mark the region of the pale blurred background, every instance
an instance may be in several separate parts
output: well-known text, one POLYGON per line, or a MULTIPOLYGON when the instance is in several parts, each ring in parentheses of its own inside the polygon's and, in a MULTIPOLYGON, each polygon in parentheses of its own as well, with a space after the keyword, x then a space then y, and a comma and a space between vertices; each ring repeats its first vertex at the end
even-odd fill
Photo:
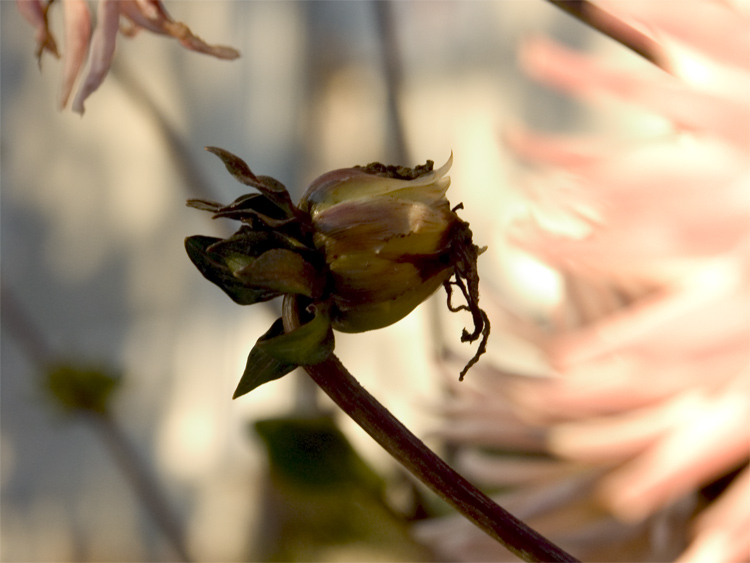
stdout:
MULTIPOLYGON (((124 386, 115 403, 116 416, 164 490, 185 529, 187 549, 198 561, 242 561, 254 558, 266 459, 261 444, 247 428, 253 420, 289 414, 304 405, 297 374, 264 386, 237 401, 230 401, 250 348, 276 317, 274 305, 241 308, 201 277, 184 254, 183 239, 192 234, 223 235, 236 226, 211 221, 208 215, 183 205, 202 186, 227 203, 244 191, 203 146, 218 145, 244 158, 256 173, 278 177, 297 198, 308 182, 326 170, 394 158, 374 6, 367 2, 165 2, 172 15, 207 41, 235 46, 243 55, 232 63, 185 51, 175 41, 145 33, 118 41, 114 72, 87 102, 85 117, 57 109, 61 64, 47 55, 40 73, 35 60, 33 31, 17 12, 15 2, 1 1, 2 280, 56 352, 78 361, 110 365, 124 373, 124 386), (163 124, 178 137, 183 154, 168 142, 163 124), (156 113, 133 94, 133 85, 145 92, 156 113)), ((590 128, 607 118, 534 84, 517 69, 517 53, 524 36, 546 32, 576 47, 604 41, 542 0, 479 2, 406 2, 393 4, 404 74, 401 97, 410 166, 432 159, 441 165, 453 151, 451 203, 463 202, 478 244, 491 246, 480 262, 484 295, 499 291, 527 310, 546 307, 558 297, 555 277, 505 248, 501 229, 514 201, 515 164, 502 152, 502 129, 519 122, 553 131, 590 128)), ((90 428, 52 408, 39 388, 39 373, 4 323, 2 331, 1 493, 1 556, 3 561, 167 561, 175 557, 135 499, 114 462, 90 428)), ((434 364, 434 310, 426 305, 393 327, 370 334, 337 336, 337 353, 360 381, 419 436, 432 426, 428 405, 442 392, 434 364)), ((398 470, 373 442, 347 420, 340 424, 361 455, 386 478, 398 470)), ((456 345, 467 318, 440 313, 443 337, 456 345)), ((489 354, 512 363, 517 352, 499 330, 492 335, 489 354)), ((389 560, 394 554, 331 552, 330 559, 389 560)), ((62 37, 60 12, 52 14, 52 28, 62 37)), ((472 348, 451 346, 469 358, 472 348)))

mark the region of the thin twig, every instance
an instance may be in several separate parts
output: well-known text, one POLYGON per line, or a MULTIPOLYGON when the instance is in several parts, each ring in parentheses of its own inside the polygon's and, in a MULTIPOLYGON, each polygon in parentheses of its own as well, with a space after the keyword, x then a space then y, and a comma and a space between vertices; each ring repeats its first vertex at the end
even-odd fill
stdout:
MULTIPOLYGON (((392 456, 417 478, 477 526, 525 561, 573 562, 577 560, 503 509, 443 461, 356 381, 334 354, 327 359, 318 365, 305 366, 305 370, 316 383, 340 408, 392 456)), ((288 331, 300 326, 295 296, 287 296, 284 300, 284 329, 288 331)))

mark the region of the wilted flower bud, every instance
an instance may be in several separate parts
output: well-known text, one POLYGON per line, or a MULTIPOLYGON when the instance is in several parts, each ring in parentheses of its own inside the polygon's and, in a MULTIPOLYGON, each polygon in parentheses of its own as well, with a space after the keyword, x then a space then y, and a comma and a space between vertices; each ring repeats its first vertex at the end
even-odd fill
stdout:
POLYGON ((452 158, 436 171, 431 160, 415 169, 378 164, 332 171, 311 182, 297 207, 293 205, 286 189, 274 178, 255 176, 241 159, 221 149, 208 148, 220 157, 236 179, 259 190, 225 206, 210 201, 190 200, 188 205, 213 212, 215 217, 237 218, 245 225, 229 239, 196 236, 186 239, 187 253, 205 277, 223 289, 237 303, 250 304, 282 295, 295 296, 295 306, 301 306, 302 325, 292 331, 278 320, 253 348, 235 398, 268 381, 282 376, 299 365, 312 365, 326 359, 333 350, 332 328, 343 332, 361 332, 387 326, 400 320, 443 285, 447 292, 450 311, 469 310, 473 317, 474 331, 464 331, 461 340, 471 342, 481 338, 479 349, 461 373, 461 378, 485 350, 490 327, 486 314, 478 306, 478 277, 476 264, 480 249, 474 245, 468 224, 459 218, 446 199, 452 158), (450 301, 453 286, 460 288, 467 304, 453 308, 450 301))
POLYGON ((417 170, 377 166, 336 170, 323 175, 310 184, 299 205, 300 210, 309 213, 314 231, 313 238, 315 247, 323 252, 332 280, 332 306, 330 315, 333 327, 343 332, 358 332, 385 327, 403 318, 447 281, 455 271, 451 256, 451 244, 457 232, 465 225, 450 208, 445 195, 451 179, 446 176, 453 158, 438 170, 431 170, 432 162, 417 170))

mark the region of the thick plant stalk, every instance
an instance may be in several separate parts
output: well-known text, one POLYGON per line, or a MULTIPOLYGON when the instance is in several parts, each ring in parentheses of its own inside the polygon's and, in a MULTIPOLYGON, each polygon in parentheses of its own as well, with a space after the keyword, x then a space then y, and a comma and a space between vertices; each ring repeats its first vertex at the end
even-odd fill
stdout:
MULTIPOLYGON (((397 419, 376 399, 359 384, 334 354, 322 363, 304 367, 308 374, 329 397, 379 444, 417 478, 477 526, 525 561, 566 562, 576 562, 576 559, 523 523, 497 504, 449 466, 397 419)), ((284 300, 284 325, 287 332, 300 325, 294 296, 286 296, 284 300)))

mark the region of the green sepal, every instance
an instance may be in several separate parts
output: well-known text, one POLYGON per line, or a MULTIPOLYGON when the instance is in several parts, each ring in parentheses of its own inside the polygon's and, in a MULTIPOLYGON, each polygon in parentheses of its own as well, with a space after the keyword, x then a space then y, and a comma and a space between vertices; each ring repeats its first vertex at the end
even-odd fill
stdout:
POLYGON ((284 332, 282 319, 278 319, 264 335, 259 338, 248 357, 245 370, 232 398, 235 399, 253 390, 263 384, 280 378, 301 365, 311 365, 319 363, 328 358, 334 349, 334 336, 327 316, 320 311, 309 322, 288 333, 284 332))
POLYGON ((283 322, 279 318, 264 335, 260 337, 248 356, 245 370, 233 395, 233 400, 250 392, 264 383, 278 379, 294 370, 299 364, 280 361, 272 356, 260 346, 264 341, 284 336, 283 322))
POLYGON ((261 348, 270 355, 280 361, 300 365, 314 365, 327 359, 333 351, 335 342, 329 317, 321 311, 316 311, 314 316, 311 320, 292 331, 270 339, 259 341, 255 346, 261 348))
POLYGON ((297 253, 290 250, 275 248, 267 251, 241 268, 234 271, 234 275, 239 279, 254 287, 261 287, 281 293, 298 294, 310 297, 318 297, 321 292, 320 284, 316 282, 317 274, 314 268, 297 253))
POLYGON ((234 276, 233 272, 226 263, 226 256, 207 250, 212 246, 222 242, 219 238, 198 235, 185 238, 185 245, 188 256, 204 277, 222 289, 232 300, 241 305, 248 305, 269 300, 279 295, 279 291, 273 291, 266 288, 250 287, 234 276))

